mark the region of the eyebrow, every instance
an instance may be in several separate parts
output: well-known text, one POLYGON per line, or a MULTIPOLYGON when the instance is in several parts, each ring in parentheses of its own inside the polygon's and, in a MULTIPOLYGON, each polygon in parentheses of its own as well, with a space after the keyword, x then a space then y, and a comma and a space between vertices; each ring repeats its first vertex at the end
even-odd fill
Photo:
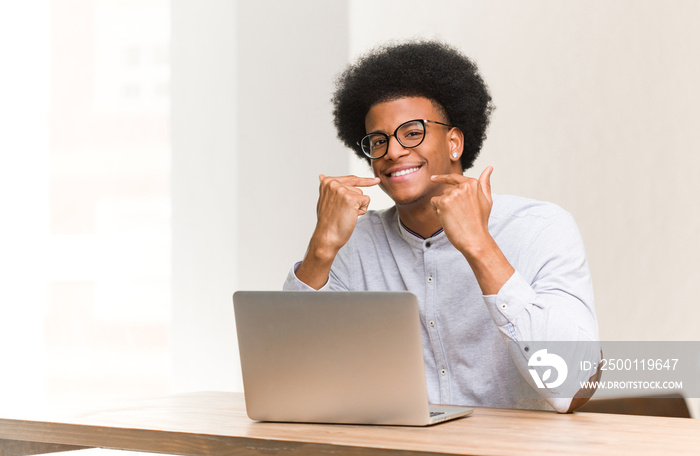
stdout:
MULTIPOLYGON (((366 135, 378 133, 388 135, 390 134, 382 130, 373 130, 375 131, 367 132, 366 135)), ((400 126, 409 121, 406 121, 398 125, 394 131, 400 126)))

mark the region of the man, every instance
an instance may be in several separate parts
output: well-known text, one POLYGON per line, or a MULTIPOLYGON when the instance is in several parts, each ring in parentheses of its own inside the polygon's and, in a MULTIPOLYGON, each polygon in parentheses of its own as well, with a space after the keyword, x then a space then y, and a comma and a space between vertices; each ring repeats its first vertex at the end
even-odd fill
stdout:
POLYGON ((477 179, 464 176, 481 149, 492 108, 491 97, 474 64, 456 50, 438 42, 411 42, 377 49, 349 67, 339 78, 333 102, 336 128, 340 139, 371 165, 375 178, 321 176, 316 225, 303 260, 294 266, 285 283, 285 290, 409 290, 419 297, 429 398, 432 403, 510 407, 546 408, 545 399, 559 412, 569 411, 585 402, 565 398, 522 399, 511 383, 514 371, 521 382, 527 381, 526 353, 510 353, 504 341, 597 341, 598 335, 591 281, 582 240, 571 215, 554 205, 517 197, 491 194, 490 176, 494 169, 487 167, 477 179), (360 189, 378 184, 396 203, 391 209, 368 212, 369 198, 360 189))

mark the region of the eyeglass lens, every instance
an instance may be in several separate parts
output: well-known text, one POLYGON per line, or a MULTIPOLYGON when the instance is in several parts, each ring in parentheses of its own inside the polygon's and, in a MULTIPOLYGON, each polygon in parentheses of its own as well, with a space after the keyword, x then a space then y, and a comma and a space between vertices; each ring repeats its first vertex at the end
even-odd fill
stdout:
MULTIPOLYGON (((425 134, 425 127, 422 121, 417 120, 407 122, 399 126, 393 135, 404 148, 412 148, 417 146, 423 141, 425 134)), ((363 150, 370 158, 378 158, 382 156, 386 153, 390 136, 383 133, 373 133, 364 137, 361 144, 363 150)))

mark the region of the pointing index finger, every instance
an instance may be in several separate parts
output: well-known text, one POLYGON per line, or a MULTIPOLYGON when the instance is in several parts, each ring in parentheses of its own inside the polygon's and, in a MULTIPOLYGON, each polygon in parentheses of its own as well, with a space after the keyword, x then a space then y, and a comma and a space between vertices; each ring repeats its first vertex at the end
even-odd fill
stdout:
POLYGON ((457 185, 462 183, 468 180, 468 178, 462 175, 452 173, 454 174, 448 174, 432 175, 431 178, 432 181, 438 183, 443 183, 457 185))
POLYGON ((373 186, 379 184, 381 178, 377 177, 368 178, 364 177, 355 177, 355 182, 353 185, 361 187, 368 187, 373 186))
POLYGON ((358 187, 368 187, 376 185, 381 181, 378 177, 360 177, 352 175, 348 176, 335 177, 336 179, 343 184, 358 187))

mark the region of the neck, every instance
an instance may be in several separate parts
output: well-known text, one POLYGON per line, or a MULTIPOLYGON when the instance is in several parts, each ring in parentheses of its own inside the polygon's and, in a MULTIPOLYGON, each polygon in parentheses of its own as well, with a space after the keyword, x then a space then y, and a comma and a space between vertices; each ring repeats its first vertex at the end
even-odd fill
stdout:
POLYGON ((441 222, 432 206, 430 204, 419 207, 411 207, 408 205, 397 205, 397 209, 401 222, 412 231, 418 234, 424 238, 428 238, 438 231, 442 228, 441 222))

